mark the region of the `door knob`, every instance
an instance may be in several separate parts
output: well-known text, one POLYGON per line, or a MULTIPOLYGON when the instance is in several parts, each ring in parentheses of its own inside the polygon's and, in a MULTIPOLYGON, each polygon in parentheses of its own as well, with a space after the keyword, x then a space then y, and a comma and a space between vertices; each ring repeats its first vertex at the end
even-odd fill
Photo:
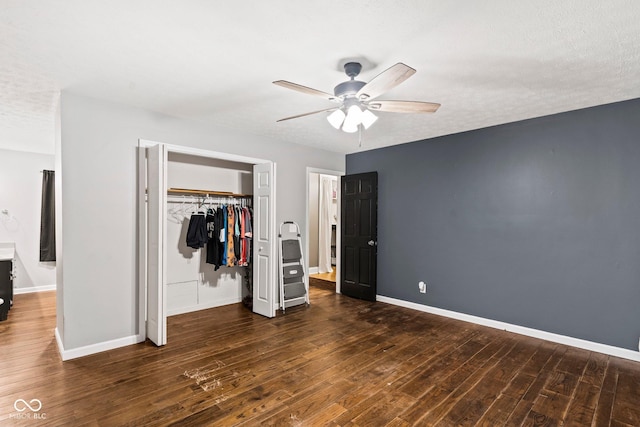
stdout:
POLYGON ((369 242, 368 240, 368 245, 370 246, 374 246, 378 244, 375 241, 371 240, 369 242))

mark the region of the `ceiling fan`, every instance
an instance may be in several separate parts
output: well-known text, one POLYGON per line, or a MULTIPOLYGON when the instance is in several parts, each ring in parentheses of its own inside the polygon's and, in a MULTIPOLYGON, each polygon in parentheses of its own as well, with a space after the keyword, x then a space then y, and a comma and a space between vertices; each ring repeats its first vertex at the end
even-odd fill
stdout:
POLYGON ((340 105, 334 107, 288 117, 278 120, 279 122, 324 112, 332 112, 326 118, 334 128, 350 133, 356 132, 363 127, 367 129, 377 120, 377 116, 372 111, 404 113, 434 113, 441 105, 437 103, 413 101, 383 100, 377 100, 376 98, 398 85, 413 75, 416 70, 402 63, 398 63, 379 74, 367 83, 355 79, 360 73, 362 66, 360 62, 347 62, 344 66, 344 71, 350 79, 337 85, 332 94, 287 81, 281 80, 273 81, 274 84, 303 93, 316 96, 340 105))

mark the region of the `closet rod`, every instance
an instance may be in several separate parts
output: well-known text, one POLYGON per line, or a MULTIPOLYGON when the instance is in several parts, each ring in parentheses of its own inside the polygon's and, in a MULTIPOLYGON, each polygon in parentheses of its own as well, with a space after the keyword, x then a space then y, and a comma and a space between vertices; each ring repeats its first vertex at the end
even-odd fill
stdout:
POLYGON ((229 192, 222 191, 204 190, 191 189, 173 188, 169 188, 166 192, 175 194, 196 195, 210 196, 223 197, 244 197, 246 198, 253 197, 253 195, 247 194, 241 194, 229 192))

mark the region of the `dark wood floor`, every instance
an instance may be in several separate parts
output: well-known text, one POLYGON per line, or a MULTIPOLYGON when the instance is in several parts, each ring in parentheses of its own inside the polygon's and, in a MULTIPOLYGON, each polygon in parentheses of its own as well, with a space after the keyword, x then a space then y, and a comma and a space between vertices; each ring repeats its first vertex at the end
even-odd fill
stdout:
POLYGON ((253 314, 239 304, 169 318, 168 345, 160 349, 145 343, 65 362, 59 360, 53 333, 55 322, 55 294, 49 293, 17 295, 8 321, 0 322, 0 425, 98 425, 103 426, 182 425, 340 425, 344 426, 471 425, 555 425, 640 426, 640 363, 629 361, 384 304, 357 301, 321 288, 312 287, 311 306, 289 309, 286 315, 269 320, 253 314), (46 419, 17 419, 18 414, 31 415, 29 410, 18 412, 13 405, 17 399, 40 399, 43 408, 36 414, 46 419))

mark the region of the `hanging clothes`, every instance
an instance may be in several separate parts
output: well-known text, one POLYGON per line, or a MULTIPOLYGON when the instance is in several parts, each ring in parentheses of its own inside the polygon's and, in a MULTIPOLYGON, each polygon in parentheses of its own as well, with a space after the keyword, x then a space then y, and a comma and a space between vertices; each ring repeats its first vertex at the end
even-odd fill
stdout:
POLYGON ((194 249, 199 249, 203 247, 207 244, 208 239, 206 218, 203 212, 197 212, 199 213, 192 214, 189 223, 186 238, 187 247, 188 246, 194 249))
POLYGON ((241 246, 240 250, 240 254, 239 265, 247 265, 246 255, 245 252, 246 248, 245 233, 245 220, 244 209, 241 208, 239 212, 240 220, 240 246, 241 246))
POLYGON ((221 260, 221 265, 227 265, 228 241, 227 235, 228 219, 228 214, 227 205, 222 205, 223 226, 220 232, 220 241, 223 242, 223 251, 220 258, 221 260))
POLYGON ((207 217, 208 233, 209 239, 207 243, 206 263, 214 265, 214 270, 217 271, 223 263, 223 256, 225 249, 225 238, 226 236, 225 221, 222 205, 215 210, 209 209, 207 217))
POLYGON ((214 265, 216 272, 220 266, 221 252, 220 248, 219 231, 221 228, 216 209, 216 211, 208 209, 206 219, 208 235, 208 241, 206 247, 206 263, 214 265))
POLYGON ((236 266, 236 261, 234 245, 235 225, 235 210, 233 206, 229 206, 227 209, 227 253, 226 266, 236 266))
POLYGON ((237 265, 240 265, 241 253, 240 227, 241 214, 238 206, 234 206, 234 213, 235 217, 234 226, 234 253, 237 265))
POLYGON ((246 217, 245 228, 246 228, 245 233, 245 237, 250 238, 250 240, 253 236, 252 235, 252 211, 250 207, 246 207, 244 208, 246 217))
POLYGON ((213 265, 216 271, 222 266, 249 266, 252 258, 252 208, 230 205, 221 205, 214 209, 207 209, 206 214, 202 212, 191 214, 186 238, 188 246, 195 249, 206 247, 206 255, 204 255, 206 263, 213 265))
POLYGON ((249 209, 246 207, 241 210, 241 242, 242 246, 241 255, 241 265, 247 266, 251 261, 251 240, 252 236, 251 219, 251 215, 249 209))

